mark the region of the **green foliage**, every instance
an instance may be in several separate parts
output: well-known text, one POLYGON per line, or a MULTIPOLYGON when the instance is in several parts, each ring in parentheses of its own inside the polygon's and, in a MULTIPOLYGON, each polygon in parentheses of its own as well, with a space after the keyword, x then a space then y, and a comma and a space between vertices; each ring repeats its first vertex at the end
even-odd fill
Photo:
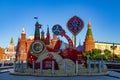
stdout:
POLYGON ((90 60, 100 59, 101 57, 101 50, 99 49, 94 49, 90 52, 84 52, 83 54, 86 58, 88 55, 90 60))
MULTIPOLYGON (((88 57, 89 57, 90 60, 101 60, 101 59, 105 60, 109 60, 113 59, 113 56, 111 51, 107 49, 104 50, 103 53, 104 54, 101 54, 102 52, 100 49, 94 49, 90 52, 83 52, 83 56, 88 57)), ((120 62, 120 56, 114 54, 114 59, 118 61, 119 60, 120 62)))
POLYGON ((111 51, 107 49, 106 50, 105 48, 104 53, 106 56, 110 56, 111 55, 111 51))
POLYGON ((101 59, 101 50, 99 49, 93 49, 92 52, 91 56, 94 56, 91 58, 95 60, 96 59, 101 59))
POLYGON ((116 61, 120 61, 120 56, 119 56, 115 54, 114 57, 114 58, 116 61))
POLYGON ((112 57, 111 51, 107 49, 105 49, 104 52, 104 54, 103 54, 106 60, 110 58, 111 57, 112 57))

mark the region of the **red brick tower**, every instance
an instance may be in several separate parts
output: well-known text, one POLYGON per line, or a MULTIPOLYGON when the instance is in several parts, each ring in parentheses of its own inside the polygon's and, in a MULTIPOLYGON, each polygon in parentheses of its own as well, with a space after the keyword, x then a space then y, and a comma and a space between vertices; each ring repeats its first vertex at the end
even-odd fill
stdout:
POLYGON ((22 29, 21 38, 19 44, 19 59, 25 61, 27 57, 27 49, 26 38, 26 34, 24 28, 22 29))
POLYGON ((47 29, 47 36, 45 40, 45 44, 48 45, 50 44, 50 38, 49 27, 47 29))
POLYGON ((45 42, 44 41, 45 39, 44 38, 44 31, 42 29, 41 34, 41 41, 45 42))
POLYGON ((91 23, 89 21, 88 24, 88 28, 85 40, 84 45, 84 51, 87 52, 92 50, 93 48, 94 50, 95 44, 94 39, 92 33, 91 27, 91 23))
POLYGON ((53 34, 53 39, 51 40, 51 44, 49 45, 54 46, 55 46, 55 45, 58 40, 57 35, 53 34))

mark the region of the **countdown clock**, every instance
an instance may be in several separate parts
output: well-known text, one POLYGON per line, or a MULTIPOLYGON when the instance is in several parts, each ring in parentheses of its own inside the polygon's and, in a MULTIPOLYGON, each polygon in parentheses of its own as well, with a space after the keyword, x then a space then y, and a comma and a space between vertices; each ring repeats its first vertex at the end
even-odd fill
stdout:
POLYGON ((43 42, 41 41, 36 41, 32 43, 31 48, 32 53, 37 55, 41 53, 45 50, 45 46, 43 42))

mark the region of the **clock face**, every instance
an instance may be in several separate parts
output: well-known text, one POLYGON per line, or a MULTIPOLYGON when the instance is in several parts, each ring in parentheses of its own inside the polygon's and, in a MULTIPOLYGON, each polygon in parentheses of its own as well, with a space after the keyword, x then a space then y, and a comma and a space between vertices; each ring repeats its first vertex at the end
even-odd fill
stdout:
POLYGON ((44 44, 42 42, 38 41, 34 42, 32 45, 32 49, 33 53, 37 54, 41 53, 44 49, 44 44))

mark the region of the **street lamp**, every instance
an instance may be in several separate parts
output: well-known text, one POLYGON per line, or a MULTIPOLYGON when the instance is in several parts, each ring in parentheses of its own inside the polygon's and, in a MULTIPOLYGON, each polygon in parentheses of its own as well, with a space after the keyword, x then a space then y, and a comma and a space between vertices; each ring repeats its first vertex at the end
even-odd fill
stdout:
POLYGON ((113 51, 113 63, 114 61, 114 52, 117 47, 117 45, 116 47, 114 42, 112 46, 111 47, 111 48, 113 51))

